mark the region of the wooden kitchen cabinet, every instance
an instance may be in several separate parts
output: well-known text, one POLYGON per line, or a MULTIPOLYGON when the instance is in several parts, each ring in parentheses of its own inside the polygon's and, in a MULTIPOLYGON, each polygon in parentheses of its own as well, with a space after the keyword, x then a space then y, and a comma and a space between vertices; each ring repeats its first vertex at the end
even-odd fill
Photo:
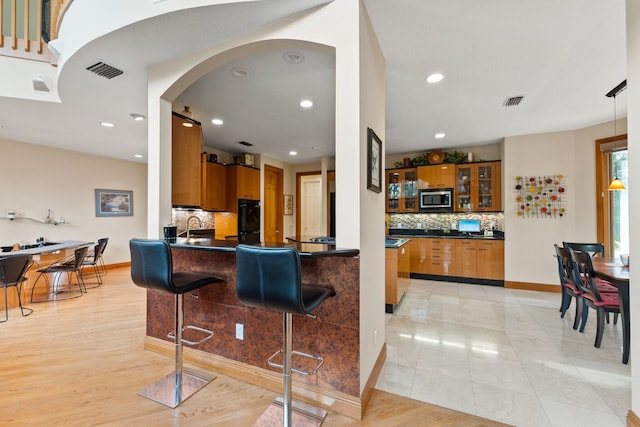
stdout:
POLYGON ((426 273, 428 274, 437 275, 450 276, 455 275, 455 272, 457 256, 455 246, 455 241, 452 239, 428 238, 430 247, 426 273))
POLYGON ((400 301, 404 294, 408 289, 410 280, 411 246, 409 242, 398 248, 385 248, 385 311, 392 314, 396 306, 400 301))
POLYGON ((227 210, 230 212, 237 212, 238 206, 238 199, 260 200, 260 170, 258 169, 242 165, 228 165, 226 168, 226 181, 227 193, 226 197, 227 203, 227 210))
POLYGON ((504 241, 500 240, 482 239, 460 239, 456 241, 456 275, 460 277, 465 277, 479 279, 500 280, 504 280, 504 241))
POLYGON ((427 269, 427 265, 429 258, 430 247, 428 238, 412 238, 410 242, 411 248, 411 254, 410 269, 411 273, 426 274, 427 269))
POLYGON ((442 164, 440 165, 419 166, 417 169, 418 181, 418 189, 437 188, 454 188, 456 179, 456 168, 455 164, 442 164))
POLYGON ((404 169, 390 169, 385 171, 386 175, 385 179, 387 191, 386 192, 386 212, 418 212, 418 185, 417 168, 406 168, 404 169))
POLYGON ((477 242, 476 253, 476 277, 481 279, 504 280, 504 241, 500 240, 480 240, 477 242))
POLYGON ((454 239, 426 238, 412 238, 413 245, 411 249, 411 272, 419 274, 440 275, 455 275, 455 265, 456 259, 454 239))
POLYGON ((213 211, 227 211, 226 188, 226 168, 224 165, 207 161, 206 154, 203 154, 201 163, 202 169, 201 206, 204 210, 213 211))
POLYGON ((501 188, 501 162, 496 161, 494 162, 487 162, 456 165, 455 202, 455 210, 459 212, 474 211, 502 211, 501 188))
POLYGON ((201 186, 202 174, 201 165, 202 137, 201 128, 199 124, 194 123, 192 127, 186 127, 182 125, 184 120, 174 114, 172 119, 172 205, 177 206, 201 207, 201 186))
POLYGON ((472 279, 481 281, 504 281, 504 240, 484 238, 412 237, 410 243, 410 273, 419 279, 421 275, 428 276, 446 276, 457 282, 465 282, 465 279, 472 279))
POLYGON ((456 266, 455 275, 461 277, 475 278, 477 274, 477 260, 476 262, 477 254, 477 241, 470 239, 460 239, 456 241, 456 266))

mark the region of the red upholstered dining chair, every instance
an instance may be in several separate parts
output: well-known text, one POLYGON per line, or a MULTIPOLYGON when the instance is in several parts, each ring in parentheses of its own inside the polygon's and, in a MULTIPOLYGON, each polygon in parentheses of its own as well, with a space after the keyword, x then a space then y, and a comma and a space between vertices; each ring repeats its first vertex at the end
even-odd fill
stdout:
MULTIPOLYGON (((573 329, 577 330, 582 318, 583 304, 582 293, 574 282, 573 266, 571 256, 569 250, 554 243, 558 265, 560 283, 562 288, 562 295, 560 311, 561 313, 561 318, 564 318, 566 312, 570 305, 572 298, 576 298, 576 303, 575 316, 573 325, 573 329)), ((584 323, 581 328, 581 333, 584 328, 584 323)), ((586 315, 584 320, 586 323, 586 315)))
POLYGON ((580 251, 576 251, 569 249, 573 263, 574 281, 581 291, 583 300, 586 305, 596 310, 597 316, 597 328, 594 346, 598 348, 600 347, 603 335, 605 318, 608 313, 615 313, 616 315, 620 313, 619 298, 617 293, 610 292, 606 293, 600 291, 598 282, 596 280, 593 267, 589 253, 580 251))
MULTIPOLYGON (((605 257, 605 253, 604 244, 600 243, 585 243, 567 242, 563 242, 563 247, 576 251, 587 252, 592 258, 599 257, 605 257)), ((599 291, 602 293, 617 293, 617 287, 608 281, 602 278, 596 277, 596 280, 598 284, 599 291)), ((617 324, 618 315, 614 314, 614 324, 617 324)), ((606 318, 606 322, 609 323, 609 315, 607 312, 606 318)))

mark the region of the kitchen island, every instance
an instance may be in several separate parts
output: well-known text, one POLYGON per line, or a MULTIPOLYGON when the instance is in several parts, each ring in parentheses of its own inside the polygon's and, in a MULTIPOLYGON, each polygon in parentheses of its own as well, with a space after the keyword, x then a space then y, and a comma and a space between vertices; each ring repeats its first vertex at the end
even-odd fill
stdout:
MULTIPOLYGON (((236 280, 235 241, 198 238, 179 239, 171 244, 174 269, 178 271, 190 271, 208 273, 224 279, 224 283, 208 285, 184 296, 185 325, 194 325, 215 331, 213 338, 193 348, 185 348, 185 361, 280 393, 282 387, 281 370, 267 366, 267 359, 282 346, 282 314, 245 306, 236 296, 236 280)), ((360 377, 359 250, 341 249, 331 245, 316 243, 291 243, 267 246, 294 247, 300 252, 302 281, 306 285, 334 288, 336 296, 328 299, 314 312, 315 318, 307 316, 293 316, 293 350, 316 354, 324 358, 324 364, 316 374, 309 376, 294 374, 294 397, 359 420, 364 409, 360 393, 360 377)), ((147 331, 146 348, 168 355, 173 354, 173 345, 167 334, 174 326, 174 297, 169 294, 147 290, 147 331)))

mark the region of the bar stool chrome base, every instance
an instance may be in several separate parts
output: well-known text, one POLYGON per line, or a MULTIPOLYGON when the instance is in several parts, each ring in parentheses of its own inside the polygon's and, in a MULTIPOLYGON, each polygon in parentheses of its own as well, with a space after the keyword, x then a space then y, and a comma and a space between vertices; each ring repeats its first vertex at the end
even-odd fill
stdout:
MULTIPOLYGON (((317 427, 321 426, 325 419, 327 414, 326 410, 298 401, 292 401, 292 425, 299 427, 317 427)), ((265 427, 269 426, 282 425, 284 402, 282 397, 277 397, 253 425, 253 427, 265 427)))
POLYGON ((137 394, 171 408, 175 408, 213 380, 217 376, 194 372, 183 369, 182 376, 181 387, 175 387, 179 381, 178 372, 172 372, 154 383, 146 387, 137 394))

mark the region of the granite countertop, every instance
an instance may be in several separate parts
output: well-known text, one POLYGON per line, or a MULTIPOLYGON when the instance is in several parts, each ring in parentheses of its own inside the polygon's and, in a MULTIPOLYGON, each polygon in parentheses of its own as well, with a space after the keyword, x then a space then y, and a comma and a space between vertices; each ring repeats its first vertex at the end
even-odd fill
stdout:
POLYGON ((389 228, 389 236, 407 236, 425 238, 442 238, 465 239, 475 239, 498 240, 504 240, 504 232, 496 230, 493 232, 493 236, 485 236, 484 233, 461 233, 456 230, 432 229, 413 229, 389 228))
MULTIPOLYGON (((289 243, 260 243, 253 245, 264 247, 292 247, 297 249, 301 257, 316 257, 339 256, 355 256, 359 254, 359 249, 338 248, 332 244, 312 242, 291 242, 289 243)), ((175 243, 171 243, 171 247, 201 250, 221 251, 234 252, 239 242, 235 240, 220 240, 201 237, 193 237, 188 239, 184 238, 177 238, 175 243)))
POLYGON ((89 246, 94 244, 94 242, 67 240, 68 241, 54 242, 47 242, 44 246, 32 245, 28 245, 27 248, 18 251, 2 252, 1 251, 0 256, 9 256, 23 254, 38 255, 46 253, 50 253, 66 249, 75 248, 85 246, 89 246))
POLYGON ((385 241, 385 248, 392 249, 396 249, 401 247, 410 241, 411 240, 407 238, 395 237, 386 236, 385 241))

